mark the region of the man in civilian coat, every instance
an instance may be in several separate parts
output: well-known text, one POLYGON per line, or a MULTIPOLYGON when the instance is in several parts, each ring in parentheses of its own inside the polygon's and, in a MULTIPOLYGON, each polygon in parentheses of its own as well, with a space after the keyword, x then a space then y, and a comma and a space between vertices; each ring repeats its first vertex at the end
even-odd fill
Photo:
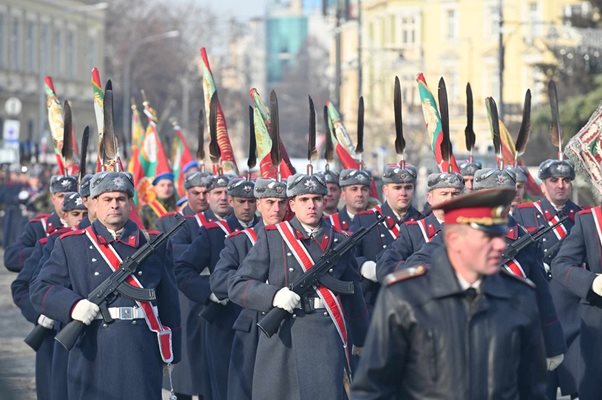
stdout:
MULTIPOLYGON (((207 307, 207 310, 218 310, 213 316, 212 321, 206 320, 202 323, 203 356, 206 357, 211 393, 211 398, 215 400, 226 399, 229 359, 233 335, 232 326, 240 310, 237 305, 229 303, 227 299, 221 301, 211 290, 208 279, 215 269, 221 251, 224 247, 224 243, 226 236, 236 231, 241 230, 254 226, 257 221, 255 214, 256 208, 255 199, 253 195, 253 182, 243 179, 234 179, 229 184, 227 190, 230 206, 233 210, 233 214, 225 220, 210 222, 200 229, 199 234, 180 257, 176 257, 175 272, 179 288, 190 300, 207 307)), ((208 315, 203 308, 202 315, 208 315)))
POLYGON ((259 233, 257 243, 250 251, 233 278, 229 292, 230 300, 245 308, 266 312, 277 306, 291 314, 281 324, 278 332, 269 338, 265 335, 260 335, 257 349, 252 389, 252 399, 332 400, 348 399, 344 384, 349 372, 346 368, 352 347, 362 346, 368 321, 368 315, 360 285, 360 279, 354 257, 350 254, 344 255, 330 273, 337 279, 353 282, 354 293, 350 295, 337 295, 320 285, 300 296, 286 287, 337 243, 345 238, 344 234, 337 231, 323 219, 322 211, 327 190, 325 181, 318 175, 295 174, 287 179, 287 192, 290 207, 295 216, 292 220, 269 226, 259 233))
POLYGON ((406 222, 424 218, 412 204, 414 197, 417 172, 413 166, 407 165, 402 168, 399 164, 386 165, 382 179, 384 204, 363 212, 358 213, 351 224, 351 233, 362 227, 367 227, 373 224, 377 217, 377 212, 385 216, 386 220, 365 236, 356 251, 356 257, 363 279, 363 288, 367 303, 370 308, 374 305, 380 286, 377 281, 376 262, 382 253, 399 235, 400 226, 406 222))
MULTIPOLYGON (((548 275, 550 275, 550 266, 562 243, 572 228, 577 214, 581 209, 578 205, 571 201, 573 180, 575 179, 575 171, 573 163, 567 160, 548 159, 542 162, 539 167, 538 175, 545 198, 534 202, 518 204, 514 208, 512 214, 518 224, 530 229, 549 225, 563 218, 568 217, 559 227, 547 233, 540 243, 543 253, 544 266, 548 275)), ((584 368, 579 345, 579 335, 581 323, 579 316, 581 299, 571 291, 560 285, 558 280, 552 279, 550 283, 550 289, 556 310, 564 332, 567 349, 564 362, 555 370, 548 374, 548 397, 555 398, 558 386, 563 394, 576 397, 581 374, 584 368)))
MULTIPOLYGON (((402 267, 406 260, 425 243, 431 241, 435 235, 441 231, 443 218, 443 210, 433 210, 430 214, 423 218, 415 221, 408 221, 400 226, 399 231, 399 237, 393 241, 377 260, 376 265, 376 274, 378 281, 382 283, 386 275, 402 267)), ((453 172, 451 173, 434 173, 429 175, 427 179, 427 202, 430 204, 438 204, 450 199, 460 194, 464 188, 465 179, 459 174, 453 172)), ((472 182, 474 174, 470 176, 472 182)))
POLYGON ((87 228, 63 234, 56 242, 49 259, 43 266, 31 289, 32 304, 41 313, 65 324, 75 319, 86 325, 84 332, 70 352, 67 371, 69 399, 98 399, 119 398, 160 400, 163 366, 180 360, 180 315, 172 261, 171 249, 169 241, 143 261, 132 279, 143 287, 154 291, 156 299, 149 302, 135 301, 120 294, 109 299, 108 309, 114 321, 105 324, 99 313, 99 307, 86 299, 90 292, 111 275, 121 260, 127 258, 159 232, 141 231, 129 217, 134 190, 130 175, 119 172, 102 172, 94 175, 90 186, 92 201, 95 205, 97 219, 87 228), (158 341, 159 333, 163 339, 158 341))
POLYGON ((459 196, 433 207, 443 209, 445 225, 442 233, 445 244, 433 252, 430 266, 416 265, 391 273, 385 280, 373 313, 371 327, 353 384, 353 399, 444 399, 448 400, 481 399, 545 399, 545 356, 538 310, 532 283, 499 268, 505 246, 504 238, 507 220, 505 211, 514 196, 515 190, 502 188, 481 191, 459 196))
POLYGON ((62 219, 62 212, 61 208, 64 195, 67 192, 77 192, 77 179, 73 176, 52 176, 50 184, 51 199, 54 209, 50 215, 42 214, 29 221, 20 237, 5 249, 4 258, 5 267, 10 271, 15 272, 19 272, 23 267, 24 262, 29 256, 33 250, 38 240, 48 235, 58 228, 64 226, 62 219))
MULTIPOLYGON (((220 258, 210 278, 211 289, 219 300, 229 299, 228 288, 233 276, 246 256, 257 240, 258 232, 262 231, 266 225, 271 225, 281 222, 284 218, 287 211, 286 183, 277 181, 273 179, 258 178, 255 183, 254 194, 261 219, 255 226, 233 233, 226 238, 224 248, 220 254, 220 258)), ((257 325, 259 312, 251 309, 242 309, 232 326, 233 331, 232 347, 229 364, 228 374, 227 397, 231 400, 238 400, 251 399, 252 381, 257 343, 259 338, 259 331, 257 325)))

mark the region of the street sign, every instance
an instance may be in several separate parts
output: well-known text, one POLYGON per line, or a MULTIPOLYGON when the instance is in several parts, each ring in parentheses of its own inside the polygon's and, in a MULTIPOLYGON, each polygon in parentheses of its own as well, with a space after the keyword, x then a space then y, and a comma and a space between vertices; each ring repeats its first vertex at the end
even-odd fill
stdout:
POLYGON ((4 106, 6 114, 10 116, 15 116, 19 115, 22 109, 22 103, 18 98, 14 97, 9 97, 6 101, 4 106))
POLYGON ((5 143, 11 142, 18 143, 19 139, 20 121, 18 120, 8 119, 4 121, 3 132, 3 138, 5 143))

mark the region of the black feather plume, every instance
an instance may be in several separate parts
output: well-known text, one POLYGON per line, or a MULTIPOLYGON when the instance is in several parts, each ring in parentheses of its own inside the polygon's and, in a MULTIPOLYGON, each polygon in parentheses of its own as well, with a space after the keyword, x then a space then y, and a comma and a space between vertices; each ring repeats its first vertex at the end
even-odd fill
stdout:
POLYGON ((249 106, 249 152, 247 164, 249 171, 249 175, 251 170, 256 166, 257 158, 256 148, 257 148, 256 142, 254 122, 254 110, 252 106, 249 106))
POLYGON ((63 145, 61 154, 64 161, 66 167, 71 165, 74 161, 74 152, 72 138, 73 140, 72 131, 73 127, 72 122, 72 114, 70 105, 69 101, 65 100, 63 110, 64 108, 64 120, 63 141, 63 145))
POLYGON ((521 126, 519 130, 515 145, 516 153, 516 158, 520 157, 525 152, 530 132, 531 126, 530 118, 531 104, 531 92, 529 88, 525 94, 521 126))
POLYGON ((499 117, 497 107, 495 100, 491 97, 486 97, 486 103, 489 119, 493 142, 494 147, 494 151, 496 155, 498 163, 498 168, 504 167, 500 164, 502 160, 501 157, 501 138, 499 124, 499 117))
POLYGON ((363 96, 360 96, 358 105, 357 128, 357 140, 355 152, 361 156, 364 150, 364 101, 363 96))
POLYGON ((203 162, 205 158, 205 148, 204 150, 205 142, 205 125, 206 123, 205 118, 205 114, 204 109, 200 108, 198 116, 198 129, 197 146, 196 157, 199 162, 203 162))
POLYGON ((316 145, 316 115, 314 103, 312 98, 308 95, 309 109, 310 112, 309 117, 308 146, 307 159, 311 162, 312 158, 317 154, 316 145))
POLYGON ((561 128, 559 112, 557 91, 555 83, 553 80, 550 80, 548 84, 548 93, 551 111, 552 124, 550 132, 552 144, 558 148, 559 158, 562 154, 562 128, 561 128))
POLYGON ((86 175, 86 171, 87 153, 89 138, 89 128, 90 127, 86 126, 83 131, 80 150, 80 156, 79 177, 79 181, 81 184, 81 179, 86 175))
POLYGON ((334 160, 334 147, 331 129, 328 112, 328 107, 325 105, 323 108, 323 116, 325 127, 325 135, 324 158, 328 164, 334 160))
POLYGON ((449 127, 449 116, 448 101, 446 87, 444 79, 440 78, 438 85, 438 95, 440 115, 441 118, 442 132, 441 155, 443 160, 449 164, 451 157, 451 145, 449 127))
POLYGON ((394 94, 394 109, 395 131, 396 136, 395 141, 395 149, 397 154, 401 156, 403 161, 403 154, 405 149, 406 143, 403 134, 402 111, 402 107, 401 88, 399 79, 396 75, 395 79, 394 94))
POLYGON ((278 101, 276 93, 273 89, 270 94, 270 117, 271 121, 270 128, 270 137, 272 141, 271 156, 272 165, 276 166, 278 168, 281 162, 280 147, 279 122, 279 118, 278 101))
POLYGON ((466 149, 471 155, 476 141, 476 137, 473 126, 474 115, 473 108, 473 96, 470 83, 467 83, 466 90, 466 96, 467 102, 466 104, 467 122, 465 130, 465 137, 466 149))
POLYGON ((217 115, 218 101, 217 92, 214 92, 211 98, 210 103, 210 132, 209 155, 211 160, 213 164, 218 164, 221 156, 220 150, 217 138, 217 115))

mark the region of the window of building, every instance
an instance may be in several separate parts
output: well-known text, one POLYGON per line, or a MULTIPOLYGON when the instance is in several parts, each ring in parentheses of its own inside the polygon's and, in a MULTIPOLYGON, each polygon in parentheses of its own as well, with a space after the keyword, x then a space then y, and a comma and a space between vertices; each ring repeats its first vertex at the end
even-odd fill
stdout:
POLYGON ((53 50, 54 64, 53 68, 54 74, 61 77, 63 72, 62 67, 62 53, 61 55, 62 50, 61 31, 57 28, 53 36, 53 50))
POLYGON ((97 60, 96 56, 97 52, 97 42, 96 38, 93 34, 89 34, 87 43, 88 43, 87 57, 88 59, 88 68, 97 67, 97 60))
POLYGON ((16 16, 12 18, 11 34, 10 57, 10 65, 13 70, 20 70, 22 66, 21 63, 21 22, 19 17, 16 16))
POLYGON ((73 31, 68 31, 66 35, 66 77, 70 79, 75 79, 75 67, 76 63, 75 50, 75 36, 73 31))
POLYGON ((416 41, 416 18, 412 16, 407 16, 402 18, 402 43, 404 47, 411 47, 415 45, 416 41))
POLYGON ((50 29, 49 24, 45 23, 41 25, 40 34, 40 64, 39 69, 40 67, 42 71, 46 71, 43 73, 48 73, 50 64, 50 29))
POLYGON ((454 9, 446 9, 445 12, 445 20, 446 38, 450 40, 455 40, 458 36, 458 12, 454 9))
POLYGON ((542 34, 542 28, 540 10, 539 5, 537 1, 533 1, 528 3, 527 15, 528 27, 527 41, 532 42, 536 38, 542 34))
POLYGON ((5 31, 6 27, 5 26, 5 15, 2 13, 0 13, 0 68, 2 68, 6 66, 5 57, 5 37, 6 39, 5 31))
POLYGON ((25 61, 25 67, 26 71, 31 72, 35 71, 35 25, 33 21, 27 21, 26 26, 25 61))

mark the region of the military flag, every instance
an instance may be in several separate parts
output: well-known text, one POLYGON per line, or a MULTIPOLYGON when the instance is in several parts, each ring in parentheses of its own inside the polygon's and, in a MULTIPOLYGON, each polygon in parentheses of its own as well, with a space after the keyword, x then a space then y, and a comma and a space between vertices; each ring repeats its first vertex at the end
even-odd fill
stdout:
POLYGON ((431 143, 431 147, 436 159, 437 164, 442 172, 447 172, 451 169, 452 171, 459 172, 460 170, 453 154, 451 152, 449 163, 442 158, 441 144, 444 139, 441 117, 436 101, 427 84, 423 74, 419 73, 416 79, 421 100, 423 113, 427 130, 431 143))
MULTIPOLYGON (((217 138, 221 156, 221 166, 225 174, 229 172, 238 175, 238 169, 236 163, 227 128, 226 120, 223 112, 218 100, 217 115, 217 138)), ((200 48, 201 58, 201 65, 202 81, 204 96, 205 110, 209 110, 212 96, 217 90, 210 66, 205 48, 200 48)))
MULTIPOLYGON (((98 68, 94 67, 91 72, 91 81, 93 93, 93 104, 97 128, 98 134, 98 146, 102 142, 102 138, 104 131, 104 118, 103 107, 104 91, 101 84, 100 74, 98 68)), ((101 169, 100 152, 97 158, 97 165, 96 172, 100 171, 101 169)))
POLYGON ((174 181, 176 184, 177 193, 179 198, 185 197, 184 181, 185 173, 183 172, 190 163, 196 163, 196 161, 192 155, 191 152, 180 127, 175 120, 172 121, 174 132, 172 147, 172 168, 174 175, 174 181))
POLYGON ((57 160, 58 174, 63 176, 65 173, 65 167, 61 153, 62 153, 64 134, 64 116, 63 109, 60 102, 57 97, 52 78, 49 76, 45 76, 44 80, 47 103, 48 119, 56 160, 57 160))
MULTIPOLYGON (((249 92, 254 112, 254 121, 257 150, 257 157, 259 161, 260 176, 266 178, 277 178, 277 169, 272 163, 271 155, 272 143, 270 136, 271 122, 269 110, 262 100, 258 92, 255 88, 251 88, 249 92)), ((284 179, 296 172, 291 164, 284 146, 280 142, 279 150, 282 159, 280 163, 280 176, 284 179)))

